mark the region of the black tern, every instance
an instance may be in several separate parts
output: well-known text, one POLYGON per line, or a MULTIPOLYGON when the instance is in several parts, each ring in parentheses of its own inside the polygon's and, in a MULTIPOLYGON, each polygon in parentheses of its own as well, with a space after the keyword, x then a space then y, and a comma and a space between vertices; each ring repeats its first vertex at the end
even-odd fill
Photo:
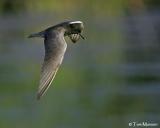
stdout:
POLYGON ((83 22, 79 21, 67 21, 48 28, 43 31, 33 34, 29 35, 28 38, 36 37, 40 37, 44 38, 45 54, 44 61, 42 65, 41 72, 40 81, 37 95, 37 99, 40 99, 44 94, 47 90, 51 84, 55 76, 58 69, 61 64, 67 47, 67 43, 65 41, 64 37, 67 36, 70 38, 73 43, 76 43, 80 38, 80 36, 83 40, 84 38, 81 34, 84 28, 83 22))

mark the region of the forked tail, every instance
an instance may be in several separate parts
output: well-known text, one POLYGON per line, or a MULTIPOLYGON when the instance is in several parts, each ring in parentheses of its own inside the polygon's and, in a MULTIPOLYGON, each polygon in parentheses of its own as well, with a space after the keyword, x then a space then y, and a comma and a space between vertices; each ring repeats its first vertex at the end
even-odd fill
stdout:
POLYGON ((39 37, 44 38, 45 34, 45 31, 43 31, 41 32, 32 34, 28 36, 28 38, 39 37))

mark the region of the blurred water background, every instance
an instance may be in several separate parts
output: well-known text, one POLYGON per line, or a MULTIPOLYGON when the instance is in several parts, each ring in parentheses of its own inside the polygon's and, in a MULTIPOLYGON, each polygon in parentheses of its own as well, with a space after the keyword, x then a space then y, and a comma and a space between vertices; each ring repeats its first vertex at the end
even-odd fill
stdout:
POLYGON ((153 0, 82 0, 78 1, 70 0, 22 0, 0 0, 0 128, 79 128, 128 128, 128 122, 139 122, 160 123, 160 104, 159 100, 160 92, 160 2, 153 0), (85 29, 83 34, 87 40, 80 40, 78 43, 74 44, 66 37, 68 48, 62 65, 53 83, 45 96, 40 101, 36 101, 35 95, 38 87, 40 70, 41 64, 43 60, 44 52, 43 39, 28 39, 27 36, 31 33, 38 32, 48 27, 56 24, 65 20, 79 20, 83 21, 85 25, 85 29))

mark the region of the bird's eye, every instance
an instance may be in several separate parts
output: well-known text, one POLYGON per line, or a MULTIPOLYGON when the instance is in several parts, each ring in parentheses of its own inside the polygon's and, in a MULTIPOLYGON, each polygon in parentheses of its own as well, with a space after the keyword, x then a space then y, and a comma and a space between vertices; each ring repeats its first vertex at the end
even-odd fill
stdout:
POLYGON ((70 24, 70 27, 73 28, 74 28, 74 24, 70 24))

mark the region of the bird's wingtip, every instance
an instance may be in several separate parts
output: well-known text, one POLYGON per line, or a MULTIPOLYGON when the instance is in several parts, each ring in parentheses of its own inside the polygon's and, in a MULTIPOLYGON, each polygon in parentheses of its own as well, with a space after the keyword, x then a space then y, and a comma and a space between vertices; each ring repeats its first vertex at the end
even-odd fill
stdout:
POLYGON ((42 99, 41 98, 41 96, 38 92, 36 98, 38 100, 42 99))

